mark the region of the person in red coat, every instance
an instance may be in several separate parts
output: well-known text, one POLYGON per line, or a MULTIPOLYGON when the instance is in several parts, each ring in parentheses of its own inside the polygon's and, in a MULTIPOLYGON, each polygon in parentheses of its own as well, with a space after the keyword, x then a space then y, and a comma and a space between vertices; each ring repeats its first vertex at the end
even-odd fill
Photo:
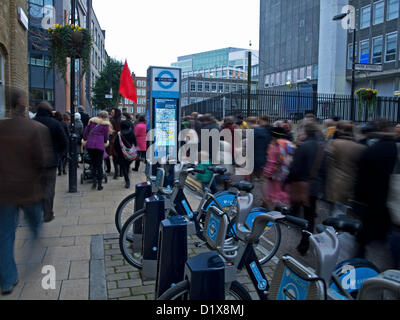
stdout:
POLYGON ((136 138, 137 144, 138 158, 136 161, 135 166, 136 167, 132 170, 136 172, 140 170, 139 169, 141 161, 145 161, 146 157, 147 145, 146 137, 147 139, 147 128, 146 119, 144 115, 140 115, 138 119, 138 123, 136 125, 134 129, 134 134, 136 138))

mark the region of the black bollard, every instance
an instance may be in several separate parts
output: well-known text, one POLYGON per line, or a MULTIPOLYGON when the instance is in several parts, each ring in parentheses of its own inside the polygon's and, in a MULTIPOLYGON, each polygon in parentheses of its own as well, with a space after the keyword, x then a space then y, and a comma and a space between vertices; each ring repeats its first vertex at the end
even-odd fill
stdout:
POLYGON ((159 248, 156 289, 155 295, 157 299, 172 286, 184 280, 185 264, 187 260, 187 220, 181 216, 176 216, 169 219, 162 221, 160 227, 159 248))
POLYGON ((157 267, 159 230, 161 222, 165 219, 165 199, 163 196, 159 196, 155 195, 145 200, 145 209, 143 225, 144 230, 143 237, 143 263, 142 276, 147 279, 156 279, 157 271, 157 267))
POLYGON ((225 264, 224 262, 217 252, 206 252, 208 253, 201 254, 191 259, 186 263, 185 274, 185 278, 188 278, 190 282, 190 296, 189 300, 202 301, 225 301, 225 264))

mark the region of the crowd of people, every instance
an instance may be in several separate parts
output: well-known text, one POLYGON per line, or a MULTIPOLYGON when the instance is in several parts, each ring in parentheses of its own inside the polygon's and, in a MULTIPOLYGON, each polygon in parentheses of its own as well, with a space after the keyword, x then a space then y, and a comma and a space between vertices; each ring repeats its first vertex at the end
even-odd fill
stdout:
MULTIPOLYGON (((218 121, 210 114, 202 115, 194 113, 182 120, 182 128, 197 134, 199 145, 199 157, 198 162, 205 172, 196 176, 204 185, 208 185, 212 176, 207 169, 213 163, 213 155, 219 152, 221 162, 228 170, 223 180, 224 188, 228 188, 230 179, 249 179, 255 186, 254 193, 257 203, 270 210, 290 207, 294 215, 302 216, 309 221, 309 232, 314 232, 320 200, 329 204, 331 215, 345 214, 362 221, 362 227, 357 236, 358 248, 357 257, 364 257, 369 243, 376 240, 390 243, 394 268, 400 268, 400 127, 383 120, 357 126, 351 122, 338 119, 328 119, 322 123, 314 114, 307 114, 299 124, 283 119, 274 122, 269 115, 246 118, 239 115, 218 121), (254 171, 244 177, 237 174, 236 154, 244 151, 233 143, 239 129, 243 147, 248 142, 249 130, 254 133, 254 147, 248 156, 254 160, 254 171), (202 149, 202 130, 228 131, 232 136, 231 141, 221 134, 217 151, 211 140, 202 149)), ((10 103, 11 117, 0 122, 0 143, 7 147, 7 152, 1 152, 0 159, 0 259, 0 285, 3 294, 11 293, 18 280, 18 274, 13 255, 13 249, 19 210, 24 212, 35 237, 37 237, 42 221, 48 223, 56 218, 53 209, 57 173, 65 174, 70 148, 76 148, 78 157, 84 161, 89 155, 94 189, 103 190, 103 174, 111 174, 113 166, 114 179, 124 178, 126 188, 130 188, 130 172, 138 170, 146 155, 147 144, 146 140, 147 130, 146 118, 142 115, 133 116, 122 112, 116 108, 110 113, 103 111, 91 119, 81 106, 75 116, 76 146, 70 146, 70 128, 71 114, 55 112, 49 103, 43 101, 37 105, 36 114, 28 113, 26 94, 15 89, 8 99, 10 103)), ((309 239, 305 235, 296 249, 304 256, 309 249, 309 239)), ((217 191, 217 184, 211 186, 213 192, 217 191)))
MULTIPOLYGON (((400 269, 400 216, 399 212, 400 202, 400 194, 392 191, 397 187, 395 167, 400 172, 400 125, 396 126, 384 120, 359 125, 337 118, 321 121, 313 114, 306 114, 302 122, 294 124, 291 120, 283 119, 274 122, 270 116, 251 117, 246 119, 240 116, 224 118, 221 122, 208 115, 201 115, 195 113, 184 119, 182 124, 185 129, 195 130, 200 138, 202 129, 230 130, 234 134, 237 129, 254 130, 254 154, 246 155, 254 158, 254 173, 245 177, 255 184, 254 193, 257 203, 270 210, 289 206, 294 215, 302 215, 309 223, 309 232, 315 232, 315 220, 318 214, 318 201, 323 201, 329 205, 331 215, 343 214, 361 220, 362 228, 357 236, 358 248, 357 256, 361 258, 365 257, 367 245, 373 241, 389 242, 395 267, 400 269)), ((305 235, 297 248, 300 254, 305 255, 309 249, 309 238, 305 235)), ((211 163, 213 150, 202 150, 201 155, 204 163, 211 163)), ((210 180, 200 177, 202 183, 207 184, 210 180)), ((232 146, 225 147, 234 153, 232 146)), ((221 145, 227 142, 221 140, 221 145)))

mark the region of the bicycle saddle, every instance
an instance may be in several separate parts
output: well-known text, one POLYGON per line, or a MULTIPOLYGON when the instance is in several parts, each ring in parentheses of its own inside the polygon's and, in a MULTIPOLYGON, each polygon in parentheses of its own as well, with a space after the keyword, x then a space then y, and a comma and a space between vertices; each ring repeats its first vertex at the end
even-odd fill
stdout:
POLYGON ((254 185, 252 183, 244 181, 243 181, 239 183, 232 183, 231 186, 232 187, 237 189, 241 191, 243 191, 249 193, 254 189, 254 185))
POLYGON ((228 170, 224 167, 220 166, 212 166, 207 169, 209 170, 215 174, 222 175, 224 175, 227 171, 228 170))
POLYGON ((355 234, 361 230, 362 225, 361 221, 349 218, 350 217, 344 216, 340 216, 333 218, 329 218, 323 222, 323 225, 333 227, 336 231, 347 232, 354 235, 355 234))

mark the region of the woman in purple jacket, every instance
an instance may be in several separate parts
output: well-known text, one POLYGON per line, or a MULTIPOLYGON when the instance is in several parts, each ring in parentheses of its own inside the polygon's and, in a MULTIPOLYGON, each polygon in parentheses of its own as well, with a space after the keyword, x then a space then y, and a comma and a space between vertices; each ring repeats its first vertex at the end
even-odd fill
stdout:
POLYGON ((99 191, 103 190, 102 183, 104 173, 103 172, 103 161, 104 157, 105 149, 109 144, 109 137, 112 132, 111 124, 108 119, 109 119, 109 114, 105 111, 101 111, 97 117, 90 119, 89 123, 84 132, 83 137, 83 142, 88 152, 92 162, 93 172, 93 188, 97 187, 99 191))

